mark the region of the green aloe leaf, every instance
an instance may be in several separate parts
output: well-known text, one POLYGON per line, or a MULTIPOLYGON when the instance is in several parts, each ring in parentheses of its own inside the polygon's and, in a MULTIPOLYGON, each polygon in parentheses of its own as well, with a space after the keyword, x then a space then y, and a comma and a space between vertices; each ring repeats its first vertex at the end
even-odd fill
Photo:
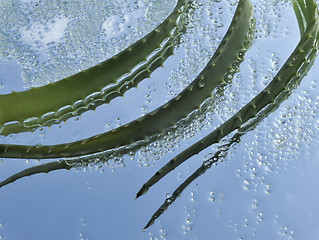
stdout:
POLYGON ((6 135, 26 131, 30 131, 42 126, 49 126, 79 115, 86 111, 95 109, 102 104, 108 103, 116 97, 121 96, 129 89, 137 86, 138 83, 149 76, 154 70, 161 66, 166 59, 173 54, 174 48, 179 42, 179 38, 185 29, 185 24, 182 20, 181 15, 187 11, 189 3, 185 0, 179 0, 172 13, 156 28, 144 37, 113 57, 93 67, 61 80, 42 87, 32 88, 26 91, 0 95, 0 135, 6 135))

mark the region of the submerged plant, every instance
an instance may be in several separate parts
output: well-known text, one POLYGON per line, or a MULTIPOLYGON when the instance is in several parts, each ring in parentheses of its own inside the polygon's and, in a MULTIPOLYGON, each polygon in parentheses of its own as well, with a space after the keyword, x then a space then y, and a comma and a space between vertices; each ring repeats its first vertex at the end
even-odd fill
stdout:
POLYGON ((224 137, 238 128, 238 131, 231 139, 228 143, 221 146, 214 156, 204 162, 201 167, 182 183, 174 192, 171 197, 167 198, 161 207, 155 213, 145 227, 147 228, 154 223, 155 219, 159 217, 176 199, 189 184, 227 154, 229 147, 233 144, 239 142, 241 137, 246 133, 256 127, 259 122, 260 122, 273 111, 292 93, 292 89, 300 82, 310 69, 318 53, 319 29, 319 13, 315 3, 311 0, 305 2, 302 0, 297 0, 292 2, 299 26, 301 38, 298 45, 288 59, 274 78, 265 89, 242 108, 237 113, 207 136, 190 147, 171 160, 146 182, 137 194, 138 197, 144 194, 152 186, 167 174, 192 156, 198 153, 205 148, 219 141, 224 137))
POLYGON ((95 153, 123 146, 140 140, 144 140, 148 137, 161 132, 173 125, 181 119, 185 118, 194 110, 200 107, 204 100, 211 96, 212 91, 219 85, 225 82, 224 78, 228 77, 229 73, 234 71, 234 63, 242 60, 241 58, 246 50, 250 39, 249 33, 250 29, 251 13, 251 6, 250 1, 239 1, 238 10, 230 27, 215 53, 201 73, 177 96, 167 103, 142 117, 120 127, 104 133, 82 140, 70 143, 54 145, 41 145, 34 146, 26 145, 0 144, 0 156, 10 158, 48 158, 71 157, 95 153))
POLYGON ((307 68, 302 68, 306 63, 307 67, 313 58, 313 49, 317 50, 317 41, 319 28, 318 17, 318 12, 316 6, 312 0, 309 0, 305 6, 302 0, 294 2, 295 9, 300 28, 301 36, 300 42, 286 62, 274 78, 265 89, 242 108, 228 120, 215 129, 214 131, 185 150, 171 160, 148 180, 137 194, 137 198, 147 192, 149 188, 171 171, 188 159, 211 145, 219 142, 224 137, 235 130, 243 126, 245 123, 253 118, 268 105, 274 102, 280 93, 287 90, 287 86, 294 77, 302 77, 305 75, 307 68), (301 69, 305 70, 302 72, 298 71, 301 69))
MULTIPOLYGON (((111 131, 83 140, 72 143, 47 146, 35 146, 4 144, 0 144, 0 156, 8 158, 50 158, 69 157, 89 154, 123 146, 139 140, 143 140, 150 136, 163 131, 181 119, 187 117, 194 109, 199 108, 203 101, 209 97, 214 89, 225 82, 224 75, 234 71, 232 64, 238 60, 242 61, 243 54, 247 49, 250 38, 252 6, 249 0, 240 0, 230 26, 214 55, 205 68, 185 90, 166 104, 141 118, 111 131)), ((224 137, 237 130, 229 142, 220 147, 212 158, 204 162, 202 166, 183 183, 177 188, 171 197, 166 199, 164 203, 153 216, 145 228, 149 227, 168 207, 194 179, 202 174, 220 159, 226 155, 229 148, 234 144, 239 142, 241 137, 247 132, 254 129, 260 121, 277 108, 286 97, 292 93, 292 89, 299 83, 309 70, 318 52, 319 24, 318 10, 314 0, 293 0, 293 5, 299 26, 301 39, 296 48, 274 78, 266 88, 229 119, 204 138, 185 150, 170 161, 145 183, 136 196, 142 196, 152 186, 167 174, 189 158, 211 145, 218 142, 224 137)), ((60 169, 71 169, 77 160, 69 160, 65 159, 29 168, 14 175, 0 183, 0 188, 20 178, 43 172, 48 172, 60 169)))
POLYGON ((26 131, 30 131, 42 126, 49 126, 79 115, 86 111, 95 109, 102 104, 108 103, 117 96, 121 96, 129 89, 137 86, 140 81, 150 76, 153 71, 162 65, 165 60, 173 54, 173 50, 185 28, 184 24, 181 20, 181 14, 187 11, 188 5, 187 0, 179 0, 172 13, 156 28, 144 37, 113 57, 88 69, 54 83, 21 92, 13 92, 9 94, 0 95, 0 135, 6 135, 26 131))
MULTIPOLYGON (((318 47, 313 46, 307 55, 306 61, 304 61, 298 70, 296 75, 288 82, 283 91, 281 91, 275 99, 261 110, 258 114, 245 124, 241 127, 238 130, 231 138, 227 143, 221 145, 212 157, 204 161, 200 167, 181 184, 178 186, 171 196, 166 199, 159 209, 155 212, 145 228, 147 228, 152 225, 157 218, 164 213, 164 212, 181 194, 186 187, 196 179, 203 174, 215 164, 225 158, 229 151, 229 150, 233 145, 238 144, 243 136, 250 131, 254 130, 258 125, 262 121, 271 113, 277 109, 283 101, 285 101, 292 93, 293 89, 297 87, 300 83, 302 79, 307 73, 310 69, 318 53, 318 47)), ((307 22, 308 21, 304 22, 305 16, 305 8, 301 9, 300 3, 293 2, 296 15, 298 17, 298 21, 300 28, 301 39, 305 33, 305 28, 309 27, 307 22)), ((319 41, 319 36, 317 32, 317 36, 315 40, 315 44, 319 41)), ((284 64, 283 68, 286 66, 284 64)))
MULTIPOLYGON (((243 59, 244 53, 248 48, 251 38, 251 34, 253 22, 252 17, 252 6, 249 0, 241 0, 239 3, 229 28, 215 53, 205 68, 185 90, 166 104, 141 118, 111 131, 91 138, 98 143, 105 144, 104 149, 108 149, 117 144, 121 146, 117 141, 125 142, 129 143, 153 134, 164 130, 186 115, 186 116, 193 110, 198 108, 206 98, 208 98, 213 90, 221 84, 225 83, 225 78, 229 78, 229 72, 235 72, 235 68, 243 59), (158 119, 161 119, 160 125, 158 119), (180 110, 177 113, 176 109, 180 110)), ((0 149, 4 149, 2 155, 7 157, 36 158, 40 158, 57 157, 51 154, 52 150, 56 154, 62 154, 58 150, 63 148, 67 150, 71 147, 66 144, 58 146, 58 149, 54 150, 57 146, 50 146, 48 147, 53 149, 47 153, 43 152, 47 150, 48 146, 40 146, 35 147, 20 145, 0 145, 0 149), (39 150, 44 154, 40 155, 39 150)), ((59 169, 68 169, 72 168, 71 162, 77 162, 77 160, 61 161, 45 164, 37 167, 31 168, 14 175, 1 183, 0 187, 16 180, 22 177, 32 175, 41 172, 47 172, 59 169)), ((86 144, 96 152, 92 144, 88 145, 92 139, 76 142, 77 146, 80 147, 82 152, 86 144)))

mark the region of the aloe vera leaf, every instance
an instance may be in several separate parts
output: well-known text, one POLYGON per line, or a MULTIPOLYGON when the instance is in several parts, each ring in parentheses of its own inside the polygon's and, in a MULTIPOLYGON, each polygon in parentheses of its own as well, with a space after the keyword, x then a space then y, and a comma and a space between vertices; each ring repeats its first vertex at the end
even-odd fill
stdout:
MULTIPOLYGON (((265 89, 254 98, 234 115, 208 135, 185 150, 171 160, 151 177, 142 187, 137 194, 137 198, 147 192, 151 186, 152 186, 167 174, 188 159, 214 143, 218 143, 221 139, 240 127, 249 120, 253 118, 266 106, 274 102, 280 93, 286 90, 288 83, 295 77, 301 77, 299 71, 298 70, 306 63, 310 61, 309 56, 314 48, 317 51, 319 26, 318 15, 316 4, 311 0, 306 0, 306 9, 301 8, 301 14, 304 15, 307 22, 307 27, 303 34, 299 43, 293 52, 274 78, 265 89)), ((300 0, 296 0, 297 4, 304 2, 300 0)))
MULTIPOLYGON (((25 177, 37 174, 44 173, 48 174, 53 171, 60 170, 71 170, 69 169, 80 167, 80 168, 89 166, 89 164, 97 164, 105 161, 100 159, 98 160, 89 156, 85 158, 63 159, 54 161, 27 168, 10 176, 1 182, 0 183, 0 188, 15 181, 25 177)), ((136 144, 128 149, 121 148, 116 151, 116 156, 122 156, 128 154, 128 152, 136 152, 141 146, 141 144, 136 144)), ((103 159, 108 159, 113 157, 113 155, 110 151, 110 155, 103 156, 103 159)))
POLYGON ((215 53, 201 73, 194 79, 192 83, 188 86, 177 96, 159 108, 140 118, 120 127, 105 133, 91 137, 87 139, 65 144, 30 146, 26 145, 0 144, 0 157, 9 158, 48 158, 71 157, 90 154, 107 150, 123 146, 140 140, 144 140, 148 137, 160 132, 174 124, 179 120, 185 117, 195 109, 199 108, 203 101, 211 96, 213 90, 220 84, 225 82, 224 77, 232 68, 233 63, 242 59, 238 56, 246 49, 245 45, 249 39, 250 24, 251 20, 252 8, 250 1, 246 0, 241 0, 238 5, 236 12, 236 16, 233 20, 226 34, 215 53))
POLYGON ((151 226, 155 221, 159 217, 169 208, 182 193, 192 182, 203 174, 215 164, 226 157, 228 153, 230 148, 234 145, 239 143, 244 135, 250 131, 254 130, 258 125, 261 122, 270 114, 276 110, 280 105, 283 102, 291 95, 293 91, 300 83, 303 77, 309 70, 317 56, 317 49, 312 49, 309 55, 309 61, 305 62, 299 70, 300 76, 293 78, 287 87, 287 90, 280 93, 275 101, 265 107, 256 117, 249 121, 234 134, 230 140, 226 143, 220 146, 213 156, 207 160, 204 161, 200 167, 181 184, 175 189, 171 196, 167 198, 164 202, 152 216, 151 218, 144 228, 145 229, 151 226))
POLYGON ((29 120, 25 120, 23 124, 16 122, 3 125, 0 131, 0 135, 7 135, 12 133, 16 133, 24 131, 32 131, 40 126, 49 126, 53 124, 56 124, 62 121, 66 121, 68 118, 80 115, 84 112, 90 110, 94 110, 99 106, 103 104, 108 103, 113 99, 124 94, 129 89, 136 86, 144 79, 150 76, 151 73, 163 64, 166 59, 173 54, 174 48, 179 42, 181 36, 185 29, 183 25, 177 27, 172 35, 159 50, 155 50, 155 54, 150 57, 147 62, 139 63, 140 66, 133 71, 127 76, 123 77, 119 82, 106 88, 106 89, 89 96, 83 101, 77 101, 74 105, 76 109, 72 111, 69 111, 71 106, 66 109, 61 109, 57 112, 52 112, 44 115, 40 118, 33 118, 29 120))
POLYGON ((93 109, 102 104, 110 102, 113 98, 123 95, 126 90, 137 85, 143 79, 150 76, 151 72, 162 65, 163 63, 173 52, 175 37, 180 35, 180 29, 178 25, 180 22, 180 16, 187 7, 187 0, 179 0, 172 13, 156 28, 144 37, 118 54, 103 62, 95 66, 71 76, 45 86, 36 88, 21 92, 13 92, 9 94, 0 95, 0 134, 3 135, 25 131, 31 131, 40 126, 48 126, 68 119, 73 116, 79 115, 85 111, 93 109), (168 39, 168 41, 163 47, 160 45, 168 39))
POLYGON ((47 173, 56 170, 64 169, 69 170, 72 168, 72 164, 71 166, 67 161, 62 160, 60 161, 56 161, 41 165, 28 168, 13 175, 4 180, 5 181, 0 182, 0 188, 21 178, 39 173, 47 173))

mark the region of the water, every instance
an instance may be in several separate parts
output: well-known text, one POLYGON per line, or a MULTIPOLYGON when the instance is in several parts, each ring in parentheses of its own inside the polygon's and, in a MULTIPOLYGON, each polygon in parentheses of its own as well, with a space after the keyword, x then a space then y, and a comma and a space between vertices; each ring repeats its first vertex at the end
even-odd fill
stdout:
MULTIPOLYGON (((89 157, 94 163, 67 171, 63 170, 27 177, 0 189, 0 239, 54 239, 58 238, 73 239, 285 239, 318 239, 319 195, 313 186, 318 182, 319 154, 317 149, 319 124, 318 117, 318 61, 291 96, 253 130, 243 136, 240 143, 232 145, 223 159, 194 181, 155 223, 147 230, 141 231, 152 215, 170 194, 210 156, 216 151, 219 145, 210 147, 189 160, 169 174, 138 200, 134 200, 136 193, 145 181, 169 160, 187 146, 204 136, 242 107, 268 84, 293 50, 299 40, 299 32, 292 7, 289 1, 253 1, 256 30, 254 43, 247 53, 239 71, 216 100, 210 99, 187 119, 177 124, 156 140, 147 144, 141 143, 124 154, 120 152, 89 157)), ((121 2, 96 0, 83 3, 79 1, 54 1, 49 4, 42 1, 3 1, 0 5, 2 19, 0 37, 1 67, 0 88, 1 94, 42 85, 55 81, 93 65, 115 54, 140 38, 162 21, 173 10, 175 1, 129 1, 121 2)), ((50 128, 39 129, 34 133, 27 133, 1 137, 1 142, 37 144, 52 144, 80 139, 94 135, 124 124, 151 111, 176 95, 195 78, 210 58, 226 31, 238 1, 213 1, 199 0, 194 2, 194 12, 181 44, 167 61, 146 80, 109 104, 50 128)), ((3 179, 23 169, 40 164, 33 160, 17 160, 3 159, 0 163, 0 175, 3 179)))

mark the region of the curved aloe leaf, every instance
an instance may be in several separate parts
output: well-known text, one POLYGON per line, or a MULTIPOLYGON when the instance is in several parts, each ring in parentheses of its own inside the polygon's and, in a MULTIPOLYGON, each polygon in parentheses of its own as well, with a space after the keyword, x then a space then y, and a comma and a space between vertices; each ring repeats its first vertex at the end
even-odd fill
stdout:
POLYGON ((63 169, 69 170, 73 167, 70 164, 63 160, 61 161, 57 161, 41 165, 29 168, 28 168, 13 175, 1 182, 0 183, 0 188, 21 178, 39 173, 47 173, 51 171, 63 169))
POLYGON ((167 58, 173 54, 174 47, 179 37, 185 29, 180 19, 181 15, 187 8, 187 0, 179 0, 172 13, 156 28, 146 36, 118 54, 107 60, 95 66, 71 76, 45 86, 36 88, 21 92, 13 92, 9 94, 0 95, 0 134, 3 135, 25 131, 31 131, 40 126, 47 126, 64 121, 71 117, 79 115, 88 110, 93 110, 102 104, 110 102, 113 98, 123 95, 129 88, 134 87, 142 80, 150 76, 151 72, 160 67, 167 58))
POLYGON ((186 117, 195 109, 199 108, 205 99, 211 96, 213 90, 220 84, 225 82, 224 78, 227 73, 233 69, 233 63, 241 59, 243 52, 246 51, 250 41, 250 27, 252 8, 250 1, 246 0, 240 1, 234 18, 226 34, 215 53, 204 69, 184 91, 164 105, 144 116, 136 120, 111 131, 82 140, 65 144, 33 146, 24 145, 4 144, 0 144, 0 156, 7 158, 48 158, 71 157, 90 154, 107 150, 119 147, 141 140, 160 132, 174 124, 181 119, 186 117))
POLYGON ((188 148, 171 160, 163 167, 158 171, 145 183, 137 194, 138 197, 146 193, 150 187, 156 183, 167 174, 188 159, 214 143, 218 143, 221 139, 230 133, 239 128, 245 123, 253 118, 268 105, 274 102, 281 93, 287 90, 287 87, 294 78, 298 77, 302 78, 311 67, 310 63, 313 59, 318 50, 318 46, 319 20, 317 7, 313 0, 297 0, 293 2, 299 24, 299 26, 303 26, 300 21, 305 21, 306 26, 301 28, 301 40, 293 52, 278 73, 265 89, 228 120, 218 127, 208 135, 188 148))

